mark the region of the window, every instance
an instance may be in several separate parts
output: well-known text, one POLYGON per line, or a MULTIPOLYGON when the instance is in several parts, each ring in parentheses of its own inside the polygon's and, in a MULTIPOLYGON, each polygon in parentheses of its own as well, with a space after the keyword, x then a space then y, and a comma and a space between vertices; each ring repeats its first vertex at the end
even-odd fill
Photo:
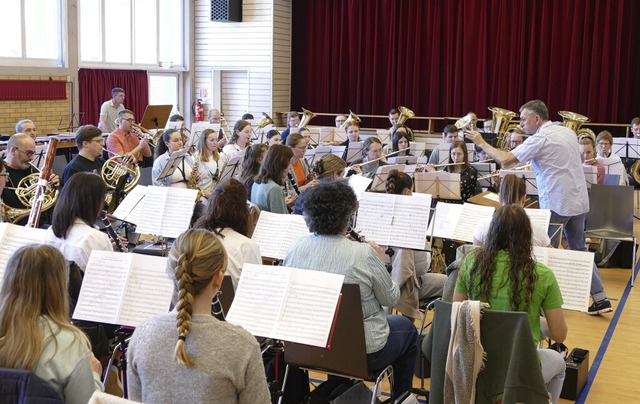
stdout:
POLYGON ((49 66, 59 66, 63 65, 62 51, 63 47, 62 22, 63 18, 62 9, 63 0, 2 0, 2 11, 3 21, 0 25, 0 35, 3 39, 0 43, 0 57, 2 64, 10 65, 49 66))
POLYGON ((179 113, 178 104, 179 106, 179 98, 178 85, 179 75, 174 73, 160 74, 162 73, 149 73, 149 105, 174 105, 171 114, 179 113))
POLYGON ((80 18, 80 62, 86 64, 103 64, 136 65, 160 67, 184 66, 183 28, 184 24, 184 0, 79 0, 80 18))

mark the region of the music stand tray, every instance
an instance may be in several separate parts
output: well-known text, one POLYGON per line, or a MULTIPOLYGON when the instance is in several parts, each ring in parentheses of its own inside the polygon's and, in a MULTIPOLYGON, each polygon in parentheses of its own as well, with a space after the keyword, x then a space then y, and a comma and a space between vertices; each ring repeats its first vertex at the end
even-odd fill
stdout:
POLYGON ((147 129, 156 129, 163 128, 168 120, 174 105, 148 105, 145 110, 140 126, 141 126, 147 129))

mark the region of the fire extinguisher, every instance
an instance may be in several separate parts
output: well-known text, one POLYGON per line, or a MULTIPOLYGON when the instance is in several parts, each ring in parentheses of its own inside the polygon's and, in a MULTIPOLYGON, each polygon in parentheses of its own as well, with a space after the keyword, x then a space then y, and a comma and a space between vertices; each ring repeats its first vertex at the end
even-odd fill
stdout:
POLYGON ((200 122, 205 120, 204 115, 204 106, 201 99, 196 99, 198 100, 194 102, 192 106, 192 111, 196 122, 200 122))

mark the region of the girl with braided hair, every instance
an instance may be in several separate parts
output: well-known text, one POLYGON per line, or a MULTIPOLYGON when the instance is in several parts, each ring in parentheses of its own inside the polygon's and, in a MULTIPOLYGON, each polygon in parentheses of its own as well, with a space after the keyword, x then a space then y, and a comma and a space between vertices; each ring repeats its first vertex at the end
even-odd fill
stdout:
POLYGON ((226 252, 217 237, 205 229, 191 229, 179 236, 171 248, 167 261, 167 273, 174 283, 174 310, 169 314, 153 318, 138 325, 130 341, 128 354, 129 364, 127 369, 129 398, 136 401, 159 403, 189 402, 228 403, 269 403, 270 399, 258 343, 253 336, 241 327, 217 320, 211 314, 211 302, 222 283, 227 262, 226 252))

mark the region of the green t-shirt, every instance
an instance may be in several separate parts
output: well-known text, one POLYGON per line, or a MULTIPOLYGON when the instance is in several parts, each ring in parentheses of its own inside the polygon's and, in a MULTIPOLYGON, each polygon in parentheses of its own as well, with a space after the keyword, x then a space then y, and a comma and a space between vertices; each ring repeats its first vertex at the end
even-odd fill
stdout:
MULTIPOLYGON (((536 263, 537 282, 535 282, 533 295, 529 306, 528 317, 535 344, 540 340, 540 316, 545 309, 552 309, 561 307, 564 302, 555 276, 551 269, 540 263, 536 263)), ((500 251, 496 259, 496 270, 493 280, 491 297, 488 302, 492 310, 512 311, 509 300, 509 280, 506 271, 508 266, 509 258, 505 251, 500 251)), ((474 254, 470 254, 462 262, 455 288, 455 292, 467 295, 468 299, 477 300, 479 291, 472 292, 468 290, 470 282, 470 272, 473 267, 474 254)))

